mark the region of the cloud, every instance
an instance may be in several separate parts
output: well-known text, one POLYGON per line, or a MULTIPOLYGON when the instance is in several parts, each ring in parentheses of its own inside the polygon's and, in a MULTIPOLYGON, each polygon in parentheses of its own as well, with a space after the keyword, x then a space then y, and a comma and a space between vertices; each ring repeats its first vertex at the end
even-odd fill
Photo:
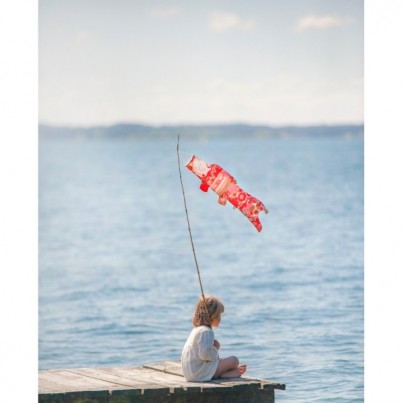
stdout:
POLYGON ((210 17, 209 28, 213 31, 217 32, 221 32, 233 29, 237 29, 248 30, 252 29, 255 25, 255 21, 252 19, 243 19, 237 14, 230 13, 214 12, 210 17))
POLYGON ((329 15, 319 16, 309 15, 299 19, 296 26, 297 31, 303 31, 311 29, 322 30, 332 28, 350 23, 353 19, 350 17, 341 17, 329 15))
POLYGON ((164 19, 173 17, 179 14, 180 12, 179 8, 175 7, 169 7, 160 6, 153 8, 151 11, 151 15, 156 18, 159 18, 164 19))

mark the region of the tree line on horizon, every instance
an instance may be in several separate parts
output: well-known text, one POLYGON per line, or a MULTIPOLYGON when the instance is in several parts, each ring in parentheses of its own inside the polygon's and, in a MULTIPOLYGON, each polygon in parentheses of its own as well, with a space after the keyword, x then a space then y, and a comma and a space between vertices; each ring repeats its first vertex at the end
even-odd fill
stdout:
POLYGON ((323 125, 301 126, 281 126, 277 127, 265 125, 233 124, 189 125, 168 125, 156 126, 137 124, 118 124, 107 126, 79 127, 56 126, 43 124, 39 124, 38 131, 39 139, 119 139, 170 138, 179 134, 183 137, 228 137, 232 138, 246 137, 265 138, 263 137, 284 138, 305 137, 340 136, 349 138, 364 137, 364 125, 323 125))

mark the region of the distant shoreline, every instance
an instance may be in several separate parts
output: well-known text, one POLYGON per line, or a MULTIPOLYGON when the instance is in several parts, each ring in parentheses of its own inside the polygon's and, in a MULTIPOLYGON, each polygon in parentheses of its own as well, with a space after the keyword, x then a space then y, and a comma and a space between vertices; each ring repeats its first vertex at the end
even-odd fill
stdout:
POLYGON ((120 139, 129 140, 154 138, 165 139, 171 139, 179 134, 183 137, 196 138, 214 137, 221 138, 241 138, 245 137, 262 138, 287 138, 310 137, 329 137, 364 138, 364 124, 348 125, 323 125, 301 126, 290 126, 276 127, 261 125, 235 124, 197 125, 170 125, 156 126, 137 124, 132 124, 117 124, 109 126, 79 127, 71 127, 40 124, 38 130, 40 140, 53 139, 120 139))

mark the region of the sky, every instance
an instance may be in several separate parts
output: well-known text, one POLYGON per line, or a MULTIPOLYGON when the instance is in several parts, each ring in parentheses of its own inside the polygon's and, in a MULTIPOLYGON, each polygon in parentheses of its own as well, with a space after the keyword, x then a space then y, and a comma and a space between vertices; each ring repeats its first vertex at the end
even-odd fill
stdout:
POLYGON ((364 17, 363 0, 206 0, 195 2, 183 0, 147 1, 141 0, 38 0, 39 122, 45 124, 76 126, 107 125, 130 122, 157 125, 235 123, 283 125, 339 124, 363 123, 364 17))

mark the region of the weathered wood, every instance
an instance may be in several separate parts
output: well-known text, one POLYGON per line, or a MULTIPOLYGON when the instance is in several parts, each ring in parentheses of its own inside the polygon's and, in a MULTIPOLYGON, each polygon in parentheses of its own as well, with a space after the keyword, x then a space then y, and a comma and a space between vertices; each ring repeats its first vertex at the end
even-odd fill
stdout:
POLYGON ((83 391, 116 389, 125 386, 104 381, 100 379, 96 379, 74 373, 68 370, 61 370, 57 371, 50 371, 46 373, 39 373, 39 384, 52 389, 57 388, 60 392, 83 391))
POLYGON ((153 402, 180 403, 194 402, 199 403, 219 403, 257 402, 274 403, 274 389, 285 389, 285 385, 267 380, 245 377, 225 379, 216 379, 209 382, 187 382, 181 373, 180 361, 163 361, 151 364, 147 364, 142 367, 126 368, 79 368, 43 371, 39 371, 39 402, 94 403, 123 403, 136 402, 149 403, 153 402))
POLYGON ((180 361, 161 361, 156 363, 148 364, 143 365, 143 368, 153 369, 154 370, 159 371, 170 374, 177 375, 181 377, 183 377, 180 361))
MULTIPOLYGON (((280 383, 275 382, 256 378, 244 377, 239 378, 223 379, 213 379, 210 383, 217 383, 223 386, 236 385, 238 386, 243 385, 246 383, 251 384, 255 383, 260 385, 262 389, 263 388, 269 389, 270 388, 276 389, 285 390, 285 385, 280 383), (236 379, 236 381, 233 380, 236 379)), ((180 361, 163 361, 155 363, 143 365, 144 368, 153 369, 164 373, 177 375, 178 376, 183 377, 181 368, 180 361)))

